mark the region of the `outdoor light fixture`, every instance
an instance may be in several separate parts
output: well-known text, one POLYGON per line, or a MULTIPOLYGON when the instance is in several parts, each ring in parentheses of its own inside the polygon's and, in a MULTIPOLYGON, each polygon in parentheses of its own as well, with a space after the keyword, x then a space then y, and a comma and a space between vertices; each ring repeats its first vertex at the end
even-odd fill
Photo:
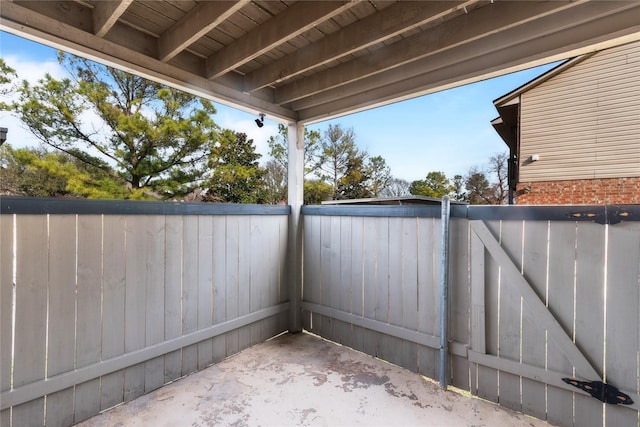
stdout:
POLYGON ((1 127, 0 128, 0 146, 3 145, 3 144, 6 140, 8 129, 9 128, 1 127))
POLYGON ((264 125, 264 120, 265 114, 261 113, 259 114, 259 118, 255 120, 256 125, 260 128, 262 128, 264 125))

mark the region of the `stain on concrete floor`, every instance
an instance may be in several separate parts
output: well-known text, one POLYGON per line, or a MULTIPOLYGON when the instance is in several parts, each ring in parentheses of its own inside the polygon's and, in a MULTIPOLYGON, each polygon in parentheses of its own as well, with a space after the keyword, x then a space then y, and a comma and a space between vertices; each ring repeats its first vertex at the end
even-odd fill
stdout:
POLYGON ((437 385, 412 372, 308 334, 290 335, 286 334, 248 349, 226 360, 84 422, 79 426, 88 427, 141 426, 238 426, 470 426, 549 426, 544 422, 510 411, 484 401, 441 390, 437 385))

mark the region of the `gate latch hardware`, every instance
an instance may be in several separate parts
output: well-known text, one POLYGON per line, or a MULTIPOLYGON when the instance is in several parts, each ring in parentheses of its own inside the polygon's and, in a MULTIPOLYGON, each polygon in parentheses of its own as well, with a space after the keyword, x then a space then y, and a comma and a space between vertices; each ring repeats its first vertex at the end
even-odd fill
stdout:
POLYGON ((628 405, 633 404, 633 400, 626 394, 618 390, 615 386, 599 381, 581 381, 569 378, 561 378, 566 383, 583 390, 588 393, 593 397, 603 402, 613 404, 623 404, 628 405))

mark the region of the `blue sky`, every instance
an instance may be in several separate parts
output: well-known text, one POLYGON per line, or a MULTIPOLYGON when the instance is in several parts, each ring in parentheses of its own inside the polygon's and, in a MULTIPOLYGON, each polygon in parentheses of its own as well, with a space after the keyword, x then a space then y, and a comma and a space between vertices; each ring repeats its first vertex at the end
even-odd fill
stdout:
MULTIPOLYGON (((378 108, 311 125, 310 128, 323 132, 331 123, 354 129, 357 144, 372 156, 382 156, 390 167, 393 176, 410 181, 423 179, 429 171, 442 171, 450 178, 457 174, 464 174, 472 167, 484 167, 491 156, 507 149, 489 122, 498 115, 492 101, 552 68, 550 64, 378 108)), ((56 60, 56 50, 0 31, 0 54, 10 66, 17 70, 19 78, 36 82, 46 72, 58 77, 63 74, 56 60)), ((264 128, 255 127, 253 115, 216 103, 217 113, 214 119, 222 127, 244 132, 254 141, 258 150, 267 161, 267 141, 270 136, 277 134, 277 123, 266 119, 264 128)), ((10 128, 6 140, 15 147, 37 145, 38 141, 26 131, 17 119, 4 112, 0 112, 0 126, 10 128)))

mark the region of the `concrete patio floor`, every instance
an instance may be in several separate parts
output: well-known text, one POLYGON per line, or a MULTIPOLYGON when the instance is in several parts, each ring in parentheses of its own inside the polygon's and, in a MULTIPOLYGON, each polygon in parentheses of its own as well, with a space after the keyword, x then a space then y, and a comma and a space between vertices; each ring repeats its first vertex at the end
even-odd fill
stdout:
POLYGON ((355 426, 549 426, 544 422, 504 409, 485 401, 442 390, 437 385, 412 372, 305 333, 294 335, 286 334, 250 348, 202 371, 195 373, 135 400, 107 411, 80 424, 85 427, 148 426, 355 426))

